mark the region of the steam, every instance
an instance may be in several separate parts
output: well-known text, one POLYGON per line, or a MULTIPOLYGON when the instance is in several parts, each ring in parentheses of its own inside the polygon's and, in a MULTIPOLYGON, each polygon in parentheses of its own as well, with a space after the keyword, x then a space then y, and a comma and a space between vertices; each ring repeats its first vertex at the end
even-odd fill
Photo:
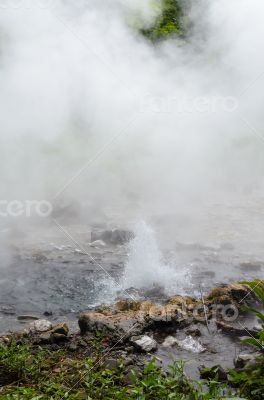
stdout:
MULTIPOLYGON (((88 205, 133 209, 139 218, 144 214, 160 208, 169 212, 180 207, 196 208, 209 201, 232 199, 236 194, 263 192, 262 172, 263 168, 263 119, 261 106, 263 102, 263 19, 264 5, 262 0, 188 1, 189 34, 186 40, 171 39, 154 46, 139 35, 134 28, 136 22, 149 27, 159 12, 160 1, 155 8, 152 1, 117 0, 32 2, 25 1, 2 2, 0 17, 0 115, 1 198, 6 199, 52 199, 57 195, 55 204, 73 200, 88 205), (85 165, 82 173, 67 186, 68 181, 85 165)), ((87 215, 86 207, 80 216, 87 215)))
POLYGON ((186 287, 190 286, 189 277, 189 271, 183 269, 179 270, 174 266, 166 265, 163 261, 162 255, 159 249, 158 243, 156 239, 155 232, 143 220, 135 225, 135 238, 130 242, 128 260, 124 272, 124 288, 128 288, 133 287, 138 289, 155 288, 164 288, 167 293, 182 293, 186 287))

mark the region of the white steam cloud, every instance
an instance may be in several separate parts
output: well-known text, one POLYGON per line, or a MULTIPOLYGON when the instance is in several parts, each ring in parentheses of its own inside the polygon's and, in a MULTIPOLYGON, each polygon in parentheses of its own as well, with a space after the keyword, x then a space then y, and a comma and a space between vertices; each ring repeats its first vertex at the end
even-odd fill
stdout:
POLYGON ((180 207, 199 205, 211 199, 225 199, 243 193, 249 194, 263 190, 263 150, 264 140, 262 111, 264 72, 263 45, 264 27, 263 22, 264 4, 262 0, 188 1, 187 15, 189 34, 185 40, 172 39, 154 46, 138 34, 133 27, 138 23, 150 26, 159 11, 159 4, 152 1, 117 0, 41 1, 1 1, 0 12, 0 119, 1 199, 51 199, 59 192, 58 202, 68 199, 108 207, 124 204, 124 208, 161 208, 167 211, 180 207), (82 173, 60 192, 73 176, 85 166, 82 173))

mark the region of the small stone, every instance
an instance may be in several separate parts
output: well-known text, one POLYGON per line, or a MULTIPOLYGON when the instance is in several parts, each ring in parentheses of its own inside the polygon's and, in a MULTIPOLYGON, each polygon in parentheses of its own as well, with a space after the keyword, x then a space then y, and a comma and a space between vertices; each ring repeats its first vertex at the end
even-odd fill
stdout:
POLYGON ((113 370, 118 368, 119 364, 118 360, 113 358, 109 358, 104 361, 104 366, 106 369, 113 370))
POLYGON ((74 352, 77 351, 78 347, 77 345, 72 343, 72 345, 71 343, 68 347, 68 349, 70 352, 74 352))
POLYGON ((43 333, 39 336, 38 337, 35 341, 35 344, 50 344, 52 342, 51 337, 51 336, 50 332, 46 332, 44 333, 43 333))
POLYGON ((163 347, 171 347, 178 344, 178 343, 177 339, 172 336, 168 336, 164 341, 162 344, 163 347))
POLYGON ((53 315, 52 311, 46 311, 42 314, 47 317, 48 316, 52 316, 53 315))
POLYGON ((68 339, 68 337, 66 335, 58 333, 52 333, 51 338, 54 343, 58 343, 67 341, 68 339))
POLYGON ((157 349, 157 342, 152 338, 146 335, 145 335, 143 336, 142 336, 134 338, 133 337, 130 339, 132 344, 140 351, 149 352, 153 351, 157 349))

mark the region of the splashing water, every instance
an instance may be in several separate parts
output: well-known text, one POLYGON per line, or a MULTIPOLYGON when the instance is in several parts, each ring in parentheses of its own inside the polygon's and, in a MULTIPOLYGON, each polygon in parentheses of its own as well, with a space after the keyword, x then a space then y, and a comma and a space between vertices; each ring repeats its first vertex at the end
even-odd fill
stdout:
POLYGON ((167 264, 163 263, 162 259, 162 255, 159 249, 154 231, 143 221, 142 221, 136 225, 134 231, 135 237, 129 244, 129 256, 125 268, 123 279, 123 284, 124 288, 133 287, 139 289, 150 289, 154 287, 163 287, 167 294, 182 294, 185 290, 186 286, 190 286, 190 282, 189 271, 185 269, 178 270, 167 264))

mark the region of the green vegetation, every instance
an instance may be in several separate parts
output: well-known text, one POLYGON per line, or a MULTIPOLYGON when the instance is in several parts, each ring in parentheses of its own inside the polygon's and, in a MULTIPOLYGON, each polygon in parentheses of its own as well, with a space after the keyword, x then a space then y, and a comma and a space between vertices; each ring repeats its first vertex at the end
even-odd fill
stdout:
MULTIPOLYGON (((242 341, 246 343, 250 344, 256 347, 263 352, 264 348, 264 315, 261 311, 257 310, 254 308, 247 307, 246 310, 252 312, 259 318, 262 323, 262 328, 259 332, 257 338, 248 338, 242 341)), ((248 285, 255 293, 258 297, 262 303, 262 304, 264 308, 264 282, 260 280, 255 280, 257 281, 249 282, 243 282, 243 283, 248 285)))
POLYGON ((179 4, 178 0, 162 0, 162 10, 161 14, 157 19, 152 27, 148 29, 141 29, 141 33, 150 40, 155 41, 165 39, 173 35, 178 35, 178 36, 183 34, 183 30, 181 20, 183 15, 181 6, 179 4))
MULTIPOLYGON (((260 311, 246 306, 245 310, 255 313, 258 318, 262 321, 262 329, 258 333, 257 338, 250 337, 243 340, 243 342, 251 345, 257 349, 260 353, 259 357, 257 358, 255 362, 249 364, 240 372, 232 370, 230 371, 229 380, 232 384, 238 388, 241 395, 248 399, 253 400, 259 400, 264 398, 264 327, 264 314, 260 311)), ((258 280, 251 282, 241 282, 248 285, 253 290, 260 300, 264 307, 264 282, 260 280, 258 280)))
MULTIPOLYGON (((62 399, 75 400, 128 400, 162 400, 166 399, 183 400, 202 400, 236 398, 240 395, 243 399, 256 400, 264 399, 264 363, 263 336, 264 315, 259 310, 248 308, 249 312, 254 312, 263 324, 261 330, 256 338, 250 338, 243 340, 248 344, 255 347, 259 353, 255 360, 248 363, 242 368, 229 370, 226 383, 219 382, 218 369, 208 369, 206 379, 194 382, 185 376, 183 362, 173 362, 166 374, 159 366, 154 358, 142 371, 135 367, 126 367, 122 359, 111 368, 105 364, 102 355, 105 350, 105 338, 100 332, 88 341, 87 348, 82 352, 66 350, 53 350, 36 345, 30 345, 24 344, 20 341, 11 340, 6 343, 0 343, 0 400, 58 400, 62 399), (87 358, 87 349, 90 355, 87 358)), ((243 282, 251 287, 264 305, 264 285, 262 280, 253 282, 243 282)))
MULTIPOLYGON (((131 382, 125 381, 126 372, 122 362, 114 369, 107 369, 100 366, 100 357, 99 353, 93 357, 88 359, 75 356, 70 356, 61 351, 54 352, 12 342, 10 344, 0 345, 0 399, 11 400, 58 400, 63 398, 70 400, 110 400, 114 399, 123 400, 127 399, 144 400, 160 399, 193 400, 222 399, 225 388, 217 382, 211 381, 192 382, 187 379, 183 371, 183 363, 172 363, 169 373, 165 374, 160 367, 156 365, 154 359, 147 365, 142 373, 131 370, 131 382), (3 385, 3 377, 11 380, 3 385)), ((232 397, 231 395, 226 392, 226 397, 232 397)))

